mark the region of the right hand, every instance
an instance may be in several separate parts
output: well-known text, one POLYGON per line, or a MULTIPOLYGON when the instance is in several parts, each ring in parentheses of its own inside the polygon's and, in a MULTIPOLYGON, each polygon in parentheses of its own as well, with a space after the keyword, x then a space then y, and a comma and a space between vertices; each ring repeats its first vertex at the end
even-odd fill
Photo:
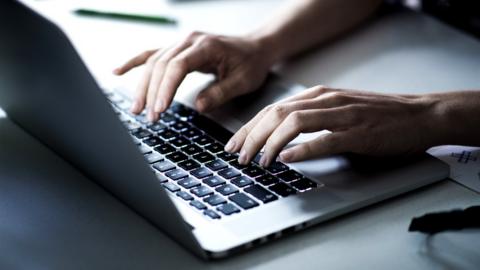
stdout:
POLYGON ((193 32, 181 42, 167 49, 159 49, 146 51, 133 58, 120 67, 114 70, 115 75, 121 75, 138 66, 145 64, 146 69, 136 91, 134 102, 131 109, 131 113, 140 114, 146 107, 148 119, 153 122, 158 120, 159 114, 167 109, 172 101, 177 89, 188 73, 195 71, 207 73, 212 73, 216 75, 216 81, 196 97, 195 105, 198 111, 203 112, 210 110, 235 97, 255 90, 263 83, 273 62, 269 55, 257 40, 246 38, 221 36, 197 32, 193 32))

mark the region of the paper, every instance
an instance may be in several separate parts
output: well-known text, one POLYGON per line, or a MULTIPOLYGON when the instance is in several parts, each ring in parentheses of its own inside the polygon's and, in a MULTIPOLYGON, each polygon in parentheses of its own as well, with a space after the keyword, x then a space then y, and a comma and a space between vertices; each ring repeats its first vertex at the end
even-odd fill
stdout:
POLYGON ((450 145, 446 146, 440 146, 429 149, 427 152, 447 163, 450 167, 450 178, 459 183, 477 192, 480 192, 480 147, 453 146, 450 145))

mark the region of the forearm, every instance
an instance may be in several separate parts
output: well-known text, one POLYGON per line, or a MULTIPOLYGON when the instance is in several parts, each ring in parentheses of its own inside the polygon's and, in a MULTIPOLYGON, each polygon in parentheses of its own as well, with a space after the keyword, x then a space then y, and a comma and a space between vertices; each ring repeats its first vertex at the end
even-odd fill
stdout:
POLYGON ((434 118, 432 130, 437 133, 437 144, 467 145, 476 146, 480 146, 480 91, 463 91, 459 92, 453 92, 427 95, 427 97, 433 101, 434 105, 434 118))
POLYGON ((368 17, 375 11, 382 1, 380 0, 293 0, 279 11, 270 21, 261 28, 249 36, 258 41, 265 48, 264 51, 269 54, 272 63, 283 60, 305 50, 322 43, 350 29, 364 20, 368 17))

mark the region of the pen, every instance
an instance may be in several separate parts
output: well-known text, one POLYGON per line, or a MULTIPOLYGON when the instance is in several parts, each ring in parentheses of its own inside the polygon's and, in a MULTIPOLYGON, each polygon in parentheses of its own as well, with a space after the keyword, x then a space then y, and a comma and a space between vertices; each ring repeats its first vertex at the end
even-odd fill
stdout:
POLYGON ((76 14, 86 16, 100 17, 116 19, 130 20, 139 21, 150 22, 164 24, 177 24, 176 20, 172 18, 161 16, 154 16, 138 14, 132 14, 116 12, 110 12, 102 11, 87 9, 78 9, 73 12, 76 14))

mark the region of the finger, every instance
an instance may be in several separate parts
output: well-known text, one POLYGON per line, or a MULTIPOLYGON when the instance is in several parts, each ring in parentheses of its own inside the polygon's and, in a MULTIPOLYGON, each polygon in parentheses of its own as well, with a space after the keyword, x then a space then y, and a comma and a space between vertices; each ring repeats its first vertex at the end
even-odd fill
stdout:
POLYGON ((227 143, 225 147, 225 151, 232 153, 237 152, 241 149, 246 138, 255 125, 259 124, 258 123, 269 110, 276 106, 280 104, 286 104, 286 103, 314 98, 320 95, 331 92, 336 91, 336 89, 324 87, 325 86, 316 86, 305 90, 300 93, 282 100, 278 102, 268 106, 263 109, 253 118, 250 121, 237 131, 227 143))
POLYGON ((349 145, 351 145, 352 139, 347 130, 343 132, 335 132, 319 136, 319 137, 315 139, 292 147, 288 149, 284 150, 280 153, 280 160, 286 163, 295 162, 310 159, 318 157, 326 156, 348 152, 350 148, 349 145))
POLYGON ((146 99, 148 87, 154 68, 154 66, 158 58, 162 56, 167 50, 158 50, 154 54, 149 57, 146 62, 146 67, 141 79, 136 89, 134 96, 134 102, 132 105, 131 112, 135 114, 139 114, 145 107, 146 103, 146 99))
POLYGON ((324 94, 339 91, 338 89, 331 88, 320 85, 319 86, 315 86, 307 89, 297 94, 279 101, 278 103, 283 103, 302 100, 315 98, 324 94))
POLYGON ((235 73, 213 84, 199 94, 196 99, 196 108, 201 112, 205 112, 219 106, 224 103, 239 95, 243 94, 249 90, 249 86, 241 82, 245 78, 239 73, 235 73))
POLYGON ((271 134, 273 132, 283 123, 285 119, 291 118, 291 114, 295 114, 297 111, 316 108, 315 100, 301 100, 299 101, 291 102, 275 105, 258 121, 248 134, 243 142, 240 137, 237 143, 242 144, 242 146, 239 157, 239 164, 247 164, 263 146, 271 134))
POLYGON ((319 131, 327 129, 330 130, 335 130, 339 127, 342 127, 350 123, 351 119, 343 117, 339 117, 340 113, 339 109, 312 109, 308 110, 296 111, 288 115, 288 116, 271 134, 266 141, 264 152, 260 161, 260 165, 267 167, 276 157, 283 147, 293 140, 301 133, 305 133, 319 131))
POLYGON ((148 110, 148 115, 149 120, 153 122, 158 120, 158 114, 154 110, 155 100, 160 86, 164 77, 166 68, 169 62, 180 53, 188 48, 192 45, 192 41, 189 39, 187 39, 182 42, 166 51, 156 59, 153 65, 151 74, 148 85, 146 97, 146 107, 148 110))
POLYGON ((141 65, 145 63, 149 57, 153 55, 157 50, 158 49, 154 49, 152 50, 148 50, 134 57, 121 66, 113 70, 114 74, 118 75, 122 75, 134 68, 141 65))
POLYGON ((204 66, 209 60, 212 61, 209 56, 209 52, 202 47, 197 45, 193 45, 180 53, 169 62, 165 69, 164 76, 160 85, 159 86, 157 95, 155 99, 154 110, 157 113, 163 112, 169 105, 172 101, 176 91, 187 75, 187 74, 204 66))

